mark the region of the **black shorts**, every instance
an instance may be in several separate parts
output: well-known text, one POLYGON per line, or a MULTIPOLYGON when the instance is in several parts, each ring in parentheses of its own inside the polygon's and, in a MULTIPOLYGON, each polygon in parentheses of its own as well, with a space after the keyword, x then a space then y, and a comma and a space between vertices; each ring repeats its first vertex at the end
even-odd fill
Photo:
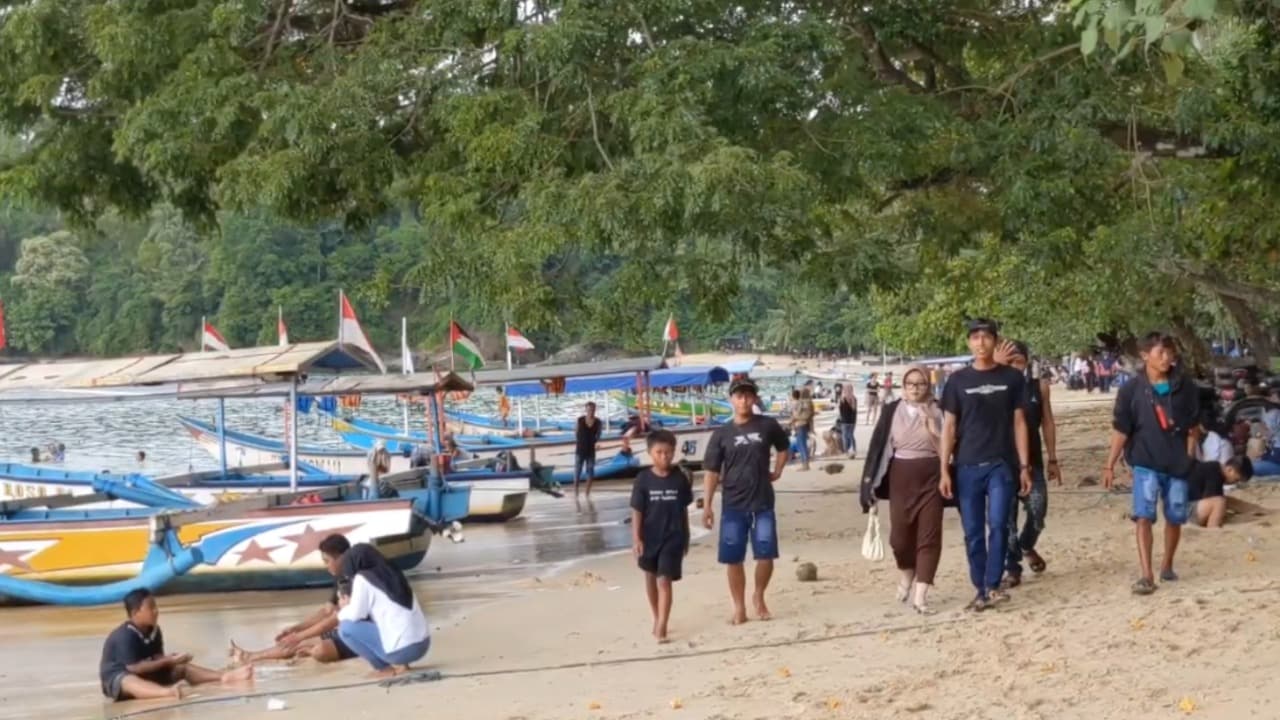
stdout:
POLYGON ((353 658, 357 656, 345 643, 341 638, 336 628, 321 634, 320 639, 331 641, 335 646, 339 660, 345 660, 353 658))
POLYGON ((673 581, 679 581, 682 576, 682 566, 687 544, 683 542, 676 541, 661 544, 656 547, 646 544, 644 553, 638 558, 638 565, 643 571, 667 578, 673 581))

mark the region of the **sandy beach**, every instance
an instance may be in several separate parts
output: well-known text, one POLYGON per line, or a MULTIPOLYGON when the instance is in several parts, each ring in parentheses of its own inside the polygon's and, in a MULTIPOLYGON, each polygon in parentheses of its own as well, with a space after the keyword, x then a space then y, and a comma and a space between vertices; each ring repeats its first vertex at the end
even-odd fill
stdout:
MULTIPOLYGON (((840 472, 788 470, 778 485, 782 554, 769 596, 774 620, 731 627, 724 575, 708 537, 694 544, 675 595, 671 644, 660 646, 651 638, 641 576, 628 552, 579 563, 555 575, 521 580, 519 593, 483 604, 436 625, 427 667, 443 674, 442 680, 390 688, 367 685, 331 690, 324 686, 360 683, 367 669, 352 661, 339 668, 302 669, 284 686, 273 685, 268 672, 249 698, 203 693, 182 709, 136 703, 106 707, 109 714, 142 712, 144 717, 244 718, 266 713, 268 696, 286 700, 290 716, 327 719, 421 717, 524 719, 581 718, 1052 718, 1273 717, 1280 690, 1271 681, 1280 653, 1280 542, 1272 515, 1235 517, 1224 530, 1187 529, 1179 555, 1180 582, 1165 584, 1152 597, 1138 598, 1128 592, 1136 564, 1127 493, 1108 494, 1096 487, 1077 487, 1081 477, 1098 475, 1108 428, 1109 399, 1062 393, 1057 400, 1065 485, 1051 490, 1048 526, 1040 547, 1050 565, 1043 576, 1030 576, 1005 607, 976 616, 960 609, 970 596, 958 516, 947 511, 942 564, 932 602, 939 614, 922 618, 892 600, 896 573, 891 558, 872 564, 858 553, 866 519, 856 504, 861 462, 844 462, 840 472), (794 576, 798 562, 816 562, 820 580, 804 584, 794 576)), ((1270 508, 1280 507, 1280 487, 1255 484, 1237 496, 1270 508)))

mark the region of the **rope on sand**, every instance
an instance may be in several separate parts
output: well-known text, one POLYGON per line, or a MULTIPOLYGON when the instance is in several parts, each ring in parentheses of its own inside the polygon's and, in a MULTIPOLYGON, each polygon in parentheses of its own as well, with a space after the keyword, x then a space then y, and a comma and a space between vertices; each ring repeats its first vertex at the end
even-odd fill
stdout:
MULTIPOLYGON (((866 637, 900 633, 955 624, 972 620, 971 616, 961 615, 950 619, 940 619, 912 624, 886 626, 799 639, 787 639, 668 654, 635 656, 599 661, 581 661, 531 667, 473 671, 447 674, 435 674, 423 680, 480 678, 626 665, 711 656, 735 652, 817 644, 866 637)), ((310 687, 198 698, 160 706, 145 708, 112 716, 113 720, 123 720, 171 710, 203 705, 247 702, 254 699, 377 686, 385 687, 389 693, 392 686, 401 685, 393 678, 364 680, 310 687)))

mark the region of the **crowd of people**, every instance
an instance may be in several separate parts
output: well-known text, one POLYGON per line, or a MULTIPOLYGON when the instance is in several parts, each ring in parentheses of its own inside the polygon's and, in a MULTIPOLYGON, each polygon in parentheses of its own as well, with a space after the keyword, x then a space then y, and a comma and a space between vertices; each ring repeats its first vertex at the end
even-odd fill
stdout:
MULTIPOLYGON (((1032 573, 1043 573, 1049 564, 1037 548, 1046 524, 1049 482, 1062 485, 1050 375, 1032 373, 1027 344, 1002 338, 995 321, 969 320, 966 335, 973 362, 943 378, 939 370, 910 365, 895 387, 892 375, 872 375, 865 388, 868 423, 875 423, 861 475, 860 502, 864 513, 878 513, 881 501, 887 502, 892 553, 899 572, 896 599, 919 614, 933 614, 928 598, 942 560, 944 507, 958 508, 973 597, 966 609, 978 612, 1010 601, 1010 591, 1022 584, 1024 563, 1032 573)), ((1115 466, 1123 459, 1132 472, 1131 507, 1139 567, 1131 592, 1145 596, 1178 579, 1174 561, 1185 522, 1219 528, 1226 518, 1228 488, 1251 478, 1257 463, 1280 462, 1280 410, 1270 410, 1251 430, 1248 453, 1238 455, 1229 432, 1215 425, 1195 381, 1180 370, 1176 344, 1169 336, 1152 332, 1140 341, 1141 368, 1118 391, 1113 410, 1111 439, 1102 472, 1104 488, 1115 488, 1115 466), (1154 526, 1163 515, 1163 549, 1158 573, 1154 572, 1154 526)), ((428 621, 406 577, 372 547, 332 534, 319 547, 336 587, 328 603, 306 618, 281 630, 267 649, 247 650, 231 642, 231 667, 216 671, 194 665, 189 655, 165 653, 155 600, 146 590, 133 590, 124 600, 128 619, 105 640, 100 673, 103 692, 111 699, 180 697, 185 684, 239 684, 252 679, 254 662, 309 657, 323 663, 363 657, 380 677, 403 673, 431 649, 428 621)), ((774 486, 794 453, 807 470, 815 412, 812 387, 800 388, 792 398, 789 433, 775 418, 762 413, 758 385, 742 376, 729 386, 732 419, 714 429, 705 451, 701 521, 709 531, 718 527, 716 558, 726 569, 733 625, 771 617, 766 595, 780 550, 774 486), (748 606, 747 547, 754 561, 748 606)), ((670 431, 639 432, 644 435, 652 465, 639 473, 630 492, 632 548, 643 577, 656 641, 667 642, 674 592, 690 543, 689 507, 694 501, 692 481, 674 462, 677 439, 670 431)), ((589 494, 601 424, 591 403, 578 423, 574 485, 584 478, 589 494)), ((850 383, 833 389, 838 422, 831 432, 842 453, 857 454, 853 431, 859 421, 856 388, 850 383)), ((370 454, 371 476, 386 472, 384 448, 370 454)))

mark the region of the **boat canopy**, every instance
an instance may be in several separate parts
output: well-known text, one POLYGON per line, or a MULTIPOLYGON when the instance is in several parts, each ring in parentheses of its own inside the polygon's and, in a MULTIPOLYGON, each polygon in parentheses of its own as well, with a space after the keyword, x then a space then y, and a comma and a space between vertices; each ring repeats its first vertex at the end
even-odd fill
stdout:
MULTIPOLYGON (((650 388, 654 390, 678 387, 704 387, 728 382, 731 376, 728 370, 719 366, 685 366, 651 371, 649 375, 650 388)), ((615 391, 634 391, 636 387, 636 373, 567 377, 563 394, 579 394, 615 391)), ((506 395, 513 397, 523 397, 548 394, 548 387, 540 382, 512 383, 506 386, 506 395)))
POLYGON ((317 342, 205 352, 144 356, 116 359, 0 365, 0 402, 67 402, 167 399, 287 397, 295 380, 299 396, 337 395, 357 393, 368 394, 431 393, 437 391, 472 390, 472 384, 455 374, 373 375, 332 376, 337 372, 376 369, 372 357, 360 348, 334 342, 317 342))
POLYGON ((752 358, 746 359, 735 359, 721 364, 729 373, 731 376, 751 374, 755 367, 759 364, 757 360, 752 358))
POLYGON ((566 380, 607 375, 626 375, 634 379, 636 373, 657 371, 667 367, 665 360, 657 355, 648 357, 555 365, 535 365, 510 369, 482 370, 473 374, 476 386, 506 385, 516 383, 543 380, 565 378, 566 380))

